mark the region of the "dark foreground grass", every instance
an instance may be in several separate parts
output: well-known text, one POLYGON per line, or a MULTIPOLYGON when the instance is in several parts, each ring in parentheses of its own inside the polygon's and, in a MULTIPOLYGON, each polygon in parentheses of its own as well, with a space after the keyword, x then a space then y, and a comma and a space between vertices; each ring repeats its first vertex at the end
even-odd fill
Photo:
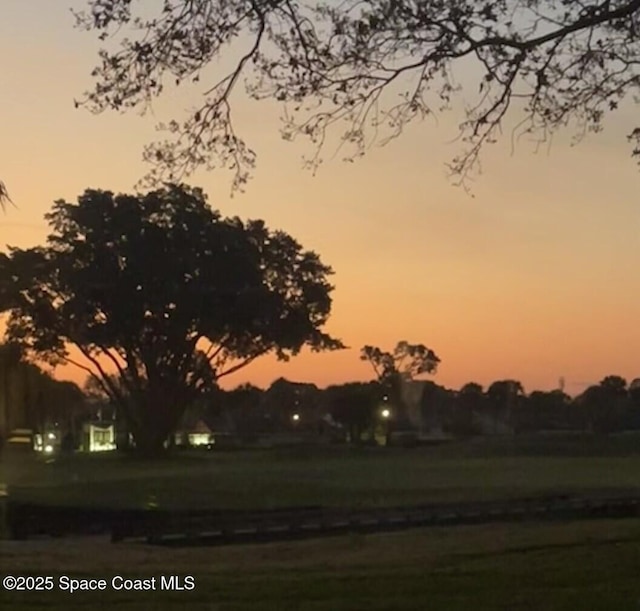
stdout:
POLYGON ((16 499, 55 504, 120 507, 143 507, 152 495, 162 508, 245 508, 258 509, 300 505, 349 506, 375 506, 502 499, 559 494, 636 494, 640 488, 640 440, 637 436, 613 440, 522 439, 449 445, 438 448, 396 449, 303 448, 284 450, 217 452, 175 456, 157 461, 141 461, 118 455, 81 455, 20 467, 22 487, 13 487, 12 494, 16 499))
POLYGON ((1 608, 39 611, 43 609, 124 609, 131 611, 180 609, 184 608, 214 611, 243 611, 247 610, 370 611, 437 610, 456 611, 581 610, 623 611, 640 609, 640 519, 559 524, 498 525, 419 530, 385 535, 355 535, 321 540, 221 548, 167 549, 133 544, 113 545, 102 539, 17 542, 0 542, 0 573, 59 576, 106 578, 109 582, 114 575, 145 578, 174 574, 194 576, 196 588, 191 592, 116 592, 110 587, 104 592, 75 593, 45 592, 0 593, 1 608))

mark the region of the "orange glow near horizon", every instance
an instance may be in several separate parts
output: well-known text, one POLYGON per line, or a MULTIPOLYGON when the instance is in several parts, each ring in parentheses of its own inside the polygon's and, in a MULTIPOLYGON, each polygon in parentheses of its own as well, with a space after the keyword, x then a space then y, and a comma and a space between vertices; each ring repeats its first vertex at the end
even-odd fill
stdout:
MULTIPOLYGON (((390 350, 399 339, 428 345, 443 359, 434 381, 454 389, 471 380, 486 385, 497 379, 521 379, 526 391, 555 388, 562 375, 571 395, 610 374, 639 378, 640 329, 637 322, 640 299, 638 173, 625 140, 636 116, 632 106, 611 117, 603 131, 574 148, 568 145, 570 133, 558 136, 549 152, 534 153, 524 140, 511 155, 508 124, 504 140, 484 152, 484 173, 473 186, 475 199, 448 183, 442 165, 460 151, 461 143, 446 144, 455 136, 460 114, 441 115, 437 126, 432 122, 412 125, 401 138, 382 148, 374 147, 355 165, 329 160, 315 177, 300 168, 305 147, 279 140, 277 111, 269 105, 244 102, 239 96, 236 111, 237 128, 258 153, 258 167, 244 194, 229 198, 230 175, 226 172, 199 172, 188 181, 205 189, 212 205, 228 215, 264 219, 270 228, 283 228, 334 268, 334 307, 328 330, 352 349, 326 354, 304 353, 285 364, 267 356, 225 380, 226 387, 250 381, 264 388, 278 377, 324 385, 373 378, 368 364, 359 360, 359 348, 368 343, 390 350)), ((18 208, 9 208, 0 219, 1 245, 25 247, 41 243, 48 233, 42 217, 56 198, 73 201, 88 186, 127 193, 146 170, 140 159, 142 146, 155 137, 154 122, 178 116, 193 103, 185 92, 173 94, 154 106, 154 116, 108 114, 97 116, 73 108, 73 100, 91 85, 89 74, 97 58, 97 42, 74 29, 66 2, 4 0, 0 37, 0 53, 11 60, 3 71, 3 146, 0 150, 0 174, 18 208)), ((61 367, 55 375, 81 383, 84 373, 61 367)))

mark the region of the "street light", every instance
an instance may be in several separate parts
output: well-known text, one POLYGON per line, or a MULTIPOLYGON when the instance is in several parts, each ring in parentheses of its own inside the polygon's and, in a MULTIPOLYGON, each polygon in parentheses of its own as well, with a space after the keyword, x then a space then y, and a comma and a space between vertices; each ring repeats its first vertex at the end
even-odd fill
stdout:
POLYGON ((390 432, 391 424, 391 410, 385 406, 380 412, 380 415, 382 419, 381 428, 382 426, 382 433, 384 436, 384 445, 389 445, 390 432))
POLYGON ((298 422, 300 419, 300 415, 298 413, 294 413, 292 416, 292 420, 295 422, 298 422))

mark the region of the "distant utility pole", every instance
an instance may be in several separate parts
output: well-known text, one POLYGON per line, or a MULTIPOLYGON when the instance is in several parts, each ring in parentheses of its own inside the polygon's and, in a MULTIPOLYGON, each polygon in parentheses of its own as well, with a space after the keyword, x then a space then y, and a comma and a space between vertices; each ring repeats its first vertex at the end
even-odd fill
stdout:
POLYGON ((565 379, 562 375, 559 379, 559 390, 562 392, 564 392, 565 386, 565 379))

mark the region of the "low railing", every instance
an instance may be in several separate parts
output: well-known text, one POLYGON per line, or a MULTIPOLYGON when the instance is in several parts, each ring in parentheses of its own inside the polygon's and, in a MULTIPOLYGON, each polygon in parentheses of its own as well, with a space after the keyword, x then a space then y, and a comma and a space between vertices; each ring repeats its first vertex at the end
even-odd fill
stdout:
POLYGON ((110 534, 112 542, 141 541, 164 545, 207 545, 327 536, 348 532, 361 532, 365 533, 433 526, 445 526, 531 520, 560 520, 640 517, 640 497, 608 498, 549 497, 542 499, 524 499, 477 503, 463 503, 360 509, 315 507, 301 507, 259 511, 164 511, 159 509, 119 511, 67 507, 54 507, 8 502, 7 523, 12 537, 22 539, 38 535, 59 536, 67 534, 110 534))

